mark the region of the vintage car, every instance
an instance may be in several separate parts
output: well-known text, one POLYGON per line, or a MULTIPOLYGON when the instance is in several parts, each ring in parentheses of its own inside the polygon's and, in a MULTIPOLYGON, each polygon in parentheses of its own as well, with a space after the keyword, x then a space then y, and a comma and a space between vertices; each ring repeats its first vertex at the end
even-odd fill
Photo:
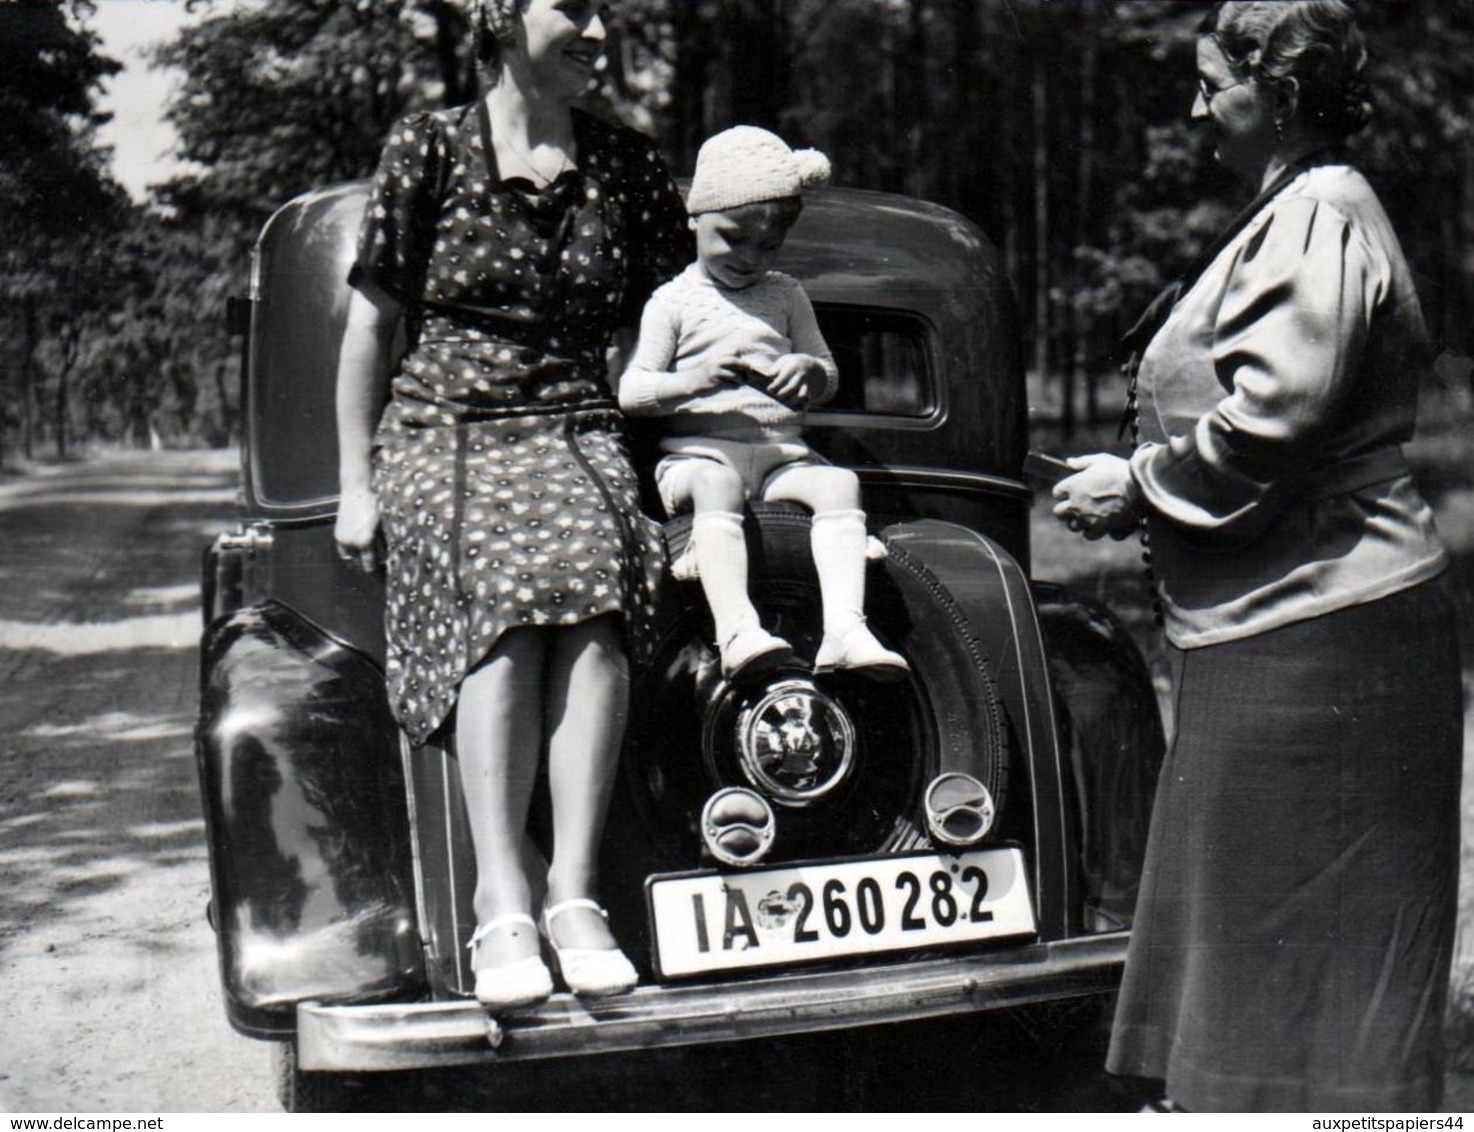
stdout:
MULTIPOLYGON (((561 993, 541 1006, 492 1017, 469 996, 473 868, 452 748, 406 749, 390 717, 382 677, 382 580, 348 569, 333 552, 336 476, 333 378, 364 183, 307 194, 283 207, 262 230, 233 324, 244 340, 245 422, 240 522, 206 551, 198 762, 211 851, 214 923, 228 1018, 240 1033, 281 1043, 282 1099, 288 1108, 335 1108, 342 1081, 365 1072, 550 1058, 841 1029, 1108 994, 1120 976, 1163 735, 1143 659, 1107 609, 1030 578, 1026 398, 1015 313, 998 254, 975 225, 947 209, 893 195, 836 189, 813 194, 779 264, 805 283, 842 372, 839 399, 811 416, 811 444, 861 477, 870 524, 889 552, 870 567, 870 624, 912 667, 898 684, 786 670, 753 688, 723 681, 698 587, 667 580, 655 660, 640 670, 606 844, 603 889, 616 933, 641 968, 640 987, 623 997, 583 1001, 561 993)), ((812 656, 818 599, 803 513, 789 506, 755 506, 747 528, 764 620, 812 656)), ((687 539, 688 519, 665 524, 673 557, 687 539)))

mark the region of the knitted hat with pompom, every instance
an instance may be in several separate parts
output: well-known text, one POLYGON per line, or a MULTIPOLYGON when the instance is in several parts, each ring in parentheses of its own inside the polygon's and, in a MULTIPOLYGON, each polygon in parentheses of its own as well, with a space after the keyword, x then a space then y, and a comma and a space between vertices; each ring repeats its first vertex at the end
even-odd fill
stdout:
POLYGON ((827 183, 832 168, 824 154, 814 149, 793 150, 775 134, 757 127, 737 126, 712 136, 700 148, 687 200, 687 210, 693 216, 714 211, 723 211, 758 202, 801 196, 804 188, 827 183))

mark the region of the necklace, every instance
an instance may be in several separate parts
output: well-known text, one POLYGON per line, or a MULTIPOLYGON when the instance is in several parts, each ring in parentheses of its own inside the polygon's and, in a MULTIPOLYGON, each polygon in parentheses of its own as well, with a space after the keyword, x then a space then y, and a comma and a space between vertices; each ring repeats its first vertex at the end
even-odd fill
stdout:
POLYGON ((559 151, 557 164, 550 173, 537 163, 529 152, 511 136, 511 131, 504 131, 495 135, 510 148, 527 170, 533 173, 535 179, 543 185, 551 184, 560 175, 572 166, 566 151, 559 151))
MULTIPOLYGON (((534 242, 528 245, 537 259, 538 274, 549 278, 555 273, 562 255, 572 235, 579 210, 564 194, 544 193, 542 185, 529 194, 508 185, 506 196, 515 203, 534 242)), ((490 184, 495 185, 504 179, 498 166, 493 140, 489 111, 483 99, 478 110, 484 163, 490 184)), ((513 143, 509 146, 541 178, 542 173, 525 153, 513 143)), ((565 154, 553 178, 571 165, 565 154)))

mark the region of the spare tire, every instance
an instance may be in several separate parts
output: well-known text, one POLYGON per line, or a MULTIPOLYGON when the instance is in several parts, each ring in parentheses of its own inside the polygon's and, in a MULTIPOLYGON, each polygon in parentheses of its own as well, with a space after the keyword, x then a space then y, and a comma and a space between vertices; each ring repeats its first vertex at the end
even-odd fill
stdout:
MULTIPOLYGON (((933 573, 898 546, 872 565, 867 578, 867 619, 880 641, 906 656, 913 672, 901 682, 879 683, 849 672, 810 678, 804 671, 781 672, 755 688, 735 688, 721 677, 711 620, 699 583, 667 580, 663 591, 653 658, 637 675, 621 773, 624 797, 618 809, 634 823, 611 857, 633 873, 689 869, 702 864, 698 822, 704 801, 721 786, 749 786, 768 796, 777 814, 777 834, 769 861, 866 855, 922 848, 930 844, 921 805, 926 785, 941 771, 964 771, 981 781, 992 795, 1002 823, 1008 772, 1006 733, 990 665, 964 613, 933 573), (769 775, 743 744, 777 744, 775 733, 797 716, 809 733, 769 775)), ((822 634, 821 600, 809 545, 810 515, 796 506, 756 505, 745 522, 750 564, 749 588, 766 628, 788 639, 801 659, 812 660, 822 634)), ((680 556, 690 534, 690 518, 668 522, 664 531, 672 561, 680 556)))

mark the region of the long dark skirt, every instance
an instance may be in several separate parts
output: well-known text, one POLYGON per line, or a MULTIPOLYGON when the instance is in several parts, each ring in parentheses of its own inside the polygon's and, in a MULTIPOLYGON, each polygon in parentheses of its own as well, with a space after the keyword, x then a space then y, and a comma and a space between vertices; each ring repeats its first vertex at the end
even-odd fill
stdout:
POLYGON ((1113 1073, 1164 1079, 1168 1096, 1191 1111, 1430 1111, 1438 1106, 1442 1076, 1441 1028, 1451 959, 1458 873, 1462 721, 1461 677, 1451 604, 1440 579, 1380 600, 1242 640, 1175 654, 1178 728, 1160 778, 1138 907, 1107 1065, 1113 1073))

